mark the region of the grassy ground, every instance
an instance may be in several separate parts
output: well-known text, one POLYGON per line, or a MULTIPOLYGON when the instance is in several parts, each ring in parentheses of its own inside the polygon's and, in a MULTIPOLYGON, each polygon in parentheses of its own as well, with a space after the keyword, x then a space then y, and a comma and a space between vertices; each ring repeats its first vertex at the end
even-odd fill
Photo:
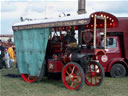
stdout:
POLYGON ((45 79, 44 81, 36 83, 30 84, 23 81, 21 77, 20 77, 18 72, 16 68, 13 68, 9 69, 4 69, 0 70, 0 96, 128 96, 128 77, 122 78, 115 78, 105 77, 104 83, 99 87, 90 87, 86 85, 82 86, 84 87, 78 91, 74 91, 66 89, 63 84, 61 80, 51 80, 45 79))

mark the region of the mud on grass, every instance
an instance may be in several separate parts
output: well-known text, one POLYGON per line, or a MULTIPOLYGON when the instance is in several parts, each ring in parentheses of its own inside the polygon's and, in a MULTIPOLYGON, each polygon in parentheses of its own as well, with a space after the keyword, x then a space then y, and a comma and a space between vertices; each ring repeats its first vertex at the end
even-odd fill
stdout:
POLYGON ((8 69, 2 68, 4 69, 0 70, 0 96, 128 96, 128 77, 122 78, 115 78, 105 77, 104 83, 99 87, 90 87, 86 85, 82 86, 84 87, 78 91, 74 91, 66 89, 63 84, 61 80, 56 80, 50 79, 50 80, 46 78, 42 81, 40 82, 32 83, 32 84, 24 82, 20 76, 17 69, 13 67, 14 68, 8 69))

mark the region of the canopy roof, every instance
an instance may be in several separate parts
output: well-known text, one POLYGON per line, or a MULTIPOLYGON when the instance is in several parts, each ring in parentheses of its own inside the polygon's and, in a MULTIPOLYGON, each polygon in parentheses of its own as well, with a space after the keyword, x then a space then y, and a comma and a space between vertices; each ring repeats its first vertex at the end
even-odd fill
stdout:
POLYGON ((94 13, 93 13, 89 16, 88 14, 78 15, 74 17, 71 16, 63 17, 48 19, 44 19, 38 20, 28 21, 17 23, 13 25, 13 29, 14 31, 19 30, 29 29, 38 28, 56 27, 72 26, 85 25, 90 25, 88 26, 93 27, 94 19, 93 20, 94 16, 99 16, 103 18, 98 18, 96 19, 98 20, 97 24, 99 24, 99 27, 102 27, 104 23, 105 22, 102 22, 104 17, 105 18, 107 18, 107 24, 110 24, 106 26, 109 27, 116 27, 118 24, 118 19, 116 17, 109 13, 103 12, 96 12, 94 13))

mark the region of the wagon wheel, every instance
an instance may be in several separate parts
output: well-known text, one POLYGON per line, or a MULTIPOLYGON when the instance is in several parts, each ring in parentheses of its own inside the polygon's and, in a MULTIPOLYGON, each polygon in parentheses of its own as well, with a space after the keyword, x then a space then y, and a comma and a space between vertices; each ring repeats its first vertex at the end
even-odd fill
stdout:
POLYGON ((21 76, 23 79, 25 81, 29 83, 32 83, 38 81, 36 82, 40 82, 43 78, 46 72, 46 61, 44 59, 44 61, 41 68, 40 73, 41 74, 37 77, 38 76, 31 76, 28 74, 21 74, 21 76))
POLYGON ((62 80, 65 86, 69 89, 74 90, 78 90, 83 86, 84 82, 84 78, 85 78, 83 69, 81 67, 79 64, 73 62, 69 62, 71 63, 66 64, 63 69, 62 74, 62 80))
POLYGON ((37 76, 31 76, 28 74, 21 74, 21 76, 23 79, 25 81, 29 83, 31 83, 36 82, 37 78, 37 76))
POLYGON ((94 61, 90 61, 90 63, 86 71, 85 76, 85 83, 89 86, 100 86, 102 83, 104 79, 104 75, 105 75, 104 73, 104 69, 102 67, 99 63, 94 61))

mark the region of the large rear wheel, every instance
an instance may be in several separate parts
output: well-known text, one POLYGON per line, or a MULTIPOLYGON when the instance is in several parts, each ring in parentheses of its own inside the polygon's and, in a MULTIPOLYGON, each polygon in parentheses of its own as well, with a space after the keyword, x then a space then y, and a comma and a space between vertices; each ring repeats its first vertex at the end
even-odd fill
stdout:
POLYGON ((87 69, 86 68, 85 77, 85 83, 89 86, 100 86, 102 83, 104 79, 104 78, 105 73, 104 75, 104 69, 103 68, 99 63, 94 61, 90 61, 90 63, 87 69))
POLYGON ((84 76, 84 72, 80 65, 74 62, 69 62, 71 63, 66 64, 63 69, 62 74, 62 80, 65 86, 69 89, 74 90, 78 90, 82 87, 84 83, 84 79, 85 77, 84 76))

